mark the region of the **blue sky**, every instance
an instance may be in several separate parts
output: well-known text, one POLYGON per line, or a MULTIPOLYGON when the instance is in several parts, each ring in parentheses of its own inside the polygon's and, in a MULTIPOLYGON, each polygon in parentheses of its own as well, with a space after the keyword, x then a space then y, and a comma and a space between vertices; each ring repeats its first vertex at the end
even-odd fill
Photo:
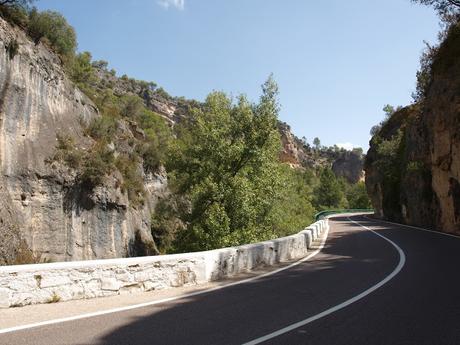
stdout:
POLYGON ((222 90, 234 95, 245 92, 251 100, 257 100, 262 82, 272 73, 280 86, 281 120, 289 123, 297 137, 305 136, 310 143, 317 135, 324 145, 350 143, 368 149, 369 129, 383 118, 382 108, 384 104, 403 105, 410 103, 420 54, 424 46, 423 41, 434 42, 439 29, 438 20, 432 9, 413 4, 408 0, 331 0, 327 1, 297 0, 83 0, 76 1, 40 0, 35 4, 41 9, 53 9, 63 13, 77 31, 80 51, 90 51, 95 59, 105 59, 119 75, 126 74, 134 78, 157 82, 173 95, 203 100, 211 90, 222 90))

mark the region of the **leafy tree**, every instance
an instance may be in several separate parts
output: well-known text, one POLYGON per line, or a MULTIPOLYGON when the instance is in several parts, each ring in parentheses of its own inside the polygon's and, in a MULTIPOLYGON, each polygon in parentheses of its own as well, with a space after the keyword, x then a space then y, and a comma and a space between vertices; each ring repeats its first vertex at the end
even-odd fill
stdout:
POLYGON ((64 17, 60 13, 53 11, 38 12, 35 8, 30 12, 29 19, 28 30, 29 34, 34 40, 37 43, 45 39, 57 53, 66 58, 74 54, 77 46, 77 42, 75 30, 69 25, 64 17))
POLYGON ((143 130, 144 130, 147 140, 143 143, 139 145, 138 150, 143 159, 144 170, 147 172, 156 172, 160 167, 160 165, 165 163, 166 153, 169 147, 172 136, 172 132, 164 120, 157 114, 151 111, 144 109, 137 120, 143 130))
POLYGON ((317 137, 315 137, 313 141, 313 143, 316 149, 319 150, 321 146, 321 142, 319 138, 317 137))
POLYGON ((280 179, 282 183, 281 194, 276 202, 271 218, 273 223, 274 236, 280 237, 292 234, 297 232, 312 222, 316 210, 312 204, 312 194, 313 196, 312 186, 316 177, 310 169, 304 171, 290 168, 288 165, 283 165, 280 174, 280 179))
POLYGON ((14 7, 16 6, 20 7, 27 8, 35 1, 33 0, 0 0, 0 6, 14 7))
POLYGON ((389 104, 386 104, 382 109, 385 115, 384 119, 377 125, 373 126, 370 131, 370 135, 373 136, 377 135, 380 130, 385 124, 393 115, 394 114, 399 111, 404 107, 400 106, 395 107, 389 104))
POLYGON ((359 182, 350 186, 349 185, 346 195, 348 202, 348 207, 356 209, 365 209, 371 207, 371 203, 369 197, 367 193, 366 187, 364 182, 359 182))
POLYGON ((316 208, 320 210, 333 208, 337 208, 342 206, 344 202, 344 198, 343 187, 338 180, 330 168, 324 168, 320 174, 320 181, 319 185, 315 190, 315 204, 316 208))
POLYGON ((279 108, 277 101, 278 88, 271 77, 263 86, 263 93, 258 104, 251 104, 244 96, 240 96, 235 104, 228 96, 221 92, 214 92, 208 96, 202 109, 195 109, 192 120, 179 129, 178 140, 172 145, 172 149, 167 165, 173 190, 189 202, 189 209, 177 216, 186 226, 185 230, 181 231, 175 241, 176 250, 200 250, 251 242, 273 236, 273 227, 270 215, 275 201, 280 195, 281 186, 278 156, 280 148, 280 140, 276 125, 279 108))
POLYGON ((422 53, 420 60, 420 69, 416 73, 416 78, 417 80, 416 85, 416 89, 412 96, 415 102, 419 102, 423 100, 426 96, 429 86, 431 82, 431 74, 432 64, 435 57, 437 53, 439 48, 431 45, 425 42, 426 47, 422 53))
POLYGON ((137 119, 137 118, 144 107, 144 105, 143 100, 139 97, 140 96, 127 94, 128 95, 123 95, 120 99, 120 114, 125 117, 133 119, 137 119))
POLYGON ((0 0, 0 15, 5 19, 11 23, 13 23, 22 27, 26 27, 28 24, 28 12, 30 7, 35 0, 0 0))
POLYGON ((432 6, 440 15, 446 14, 448 12, 453 10, 456 11, 460 10, 460 0, 411 0, 412 2, 417 3, 424 5, 432 6))
POLYGON ((94 144, 94 146, 85 157, 82 169, 79 174, 78 178, 80 183, 87 188, 91 190, 95 187, 103 184, 106 176, 114 170, 114 166, 115 158, 112 150, 110 150, 105 142, 99 142, 94 144))
POLYGON ((96 79, 94 69, 91 62, 92 57, 89 52, 80 53, 73 58, 69 64, 69 73, 72 80, 80 86, 84 87, 95 82, 96 79))
POLYGON ((97 69, 103 70, 107 70, 108 68, 108 62, 104 60, 98 60, 93 62, 92 61, 92 66, 97 69))
POLYGON ((383 108, 382 110, 383 110, 385 114, 385 118, 389 118, 396 112, 395 108, 391 105, 390 104, 386 104, 383 108))

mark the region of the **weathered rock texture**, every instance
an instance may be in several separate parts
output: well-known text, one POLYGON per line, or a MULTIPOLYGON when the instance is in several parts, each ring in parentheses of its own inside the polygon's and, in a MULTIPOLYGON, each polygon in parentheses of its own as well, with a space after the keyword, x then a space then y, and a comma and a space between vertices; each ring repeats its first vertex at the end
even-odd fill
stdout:
POLYGON ((376 211, 382 217, 415 225, 432 228, 447 232, 460 233, 460 58, 460 26, 458 23, 450 32, 447 38, 442 44, 433 63, 431 81, 424 101, 420 104, 405 108, 393 115, 373 139, 366 160, 366 184, 376 211), (383 157, 379 144, 380 139, 389 140, 397 135, 399 129, 402 134, 402 139, 397 151, 396 158, 390 165, 389 169, 394 172, 392 180, 378 167, 383 157))
POLYGON ((113 182, 90 193, 75 184, 75 176, 67 169, 45 163, 55 152, 57 134, 71 133, 81 147, 89 146, 91 139, 83 135, 82 123, 87 123, 99 114, 93 103, 67 79, 58 57, 41 44, 34 45, 23 32, 0 19, 0 264, 14 261, 15 247, 23 238, 29 247, 44 260, 60 261, 120 257, 136 254, 136 242, 152 242, 148 221, 156 196, 164 190, 166 183, 164 176, 147 176, 145 182, 150 198, 142 208, 136 209, 130 206, 126 195, 113 182))
POLYGON ((364 163, 362 155, 353 151, 346 151, 341 154, 332 164, 332 169, 335 175, 341 177, 345 178, 349 183, 356 183, 364 179, 364 174, 363 167, 364 163))
POLYGON ((328 226, 328 220, 322 220, 317 222, 295 235, 264 242, 203 252, 136 258, 30 265, 0 267, 0 309, 14 306, 107 296, 121 294, 162 289, 203 283, 231 276, 257 268, 304 257, 321 234, 328 226))
POLYGON ((282 145, 282 150, 280 153, 280 159, 295 168, 308 168, 331 167, 337 177, 341 177, 345 179, 350 183, 355 183, 364 179, 364 170, 363 172, 364 159, 362 152, 341 150, 337 148, 324 148, 316 149, 304 142, 293 134, 289 125, 279 121, 278 128, 280 133, 282 145))

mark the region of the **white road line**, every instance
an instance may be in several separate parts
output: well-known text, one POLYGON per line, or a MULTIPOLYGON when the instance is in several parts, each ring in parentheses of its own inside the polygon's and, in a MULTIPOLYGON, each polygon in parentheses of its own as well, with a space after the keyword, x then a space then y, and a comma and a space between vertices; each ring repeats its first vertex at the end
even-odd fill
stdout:
POLYGON ((396 248, 399 254, 399 262, 395 269, 388 276, 378 283, 356 296, 342 303, 328 309, 320 313, 286 327, 264 336, 245 343, 242 345, 252 345, 261 343, 306 325, 314 321, 331 314, 356 302, 370 294, 381 287, 395 277, 401 270, 405 264, 406 257, 402 249, 396 244, 388 238, 353 220, 348 217, 348 220, 358 225, 384 239, 396 248))
POLYGON ((296 266, 314 257, 323 249, 329 233, 329 225, 327 220, 326 223, 326 229, 319 246, 318 249, 313 252, 309 255, 287 266, 253 277, 208 289, 207 290, 199 291, 160 300, 122 307, 96 312, 83 314, 75 316, 51 320, 3 329, 0 329, 0 334, 10 333, 27 329, 50 325, 60 323, 93 317, 136 309, 155 305, 173 301, 208 293, 233 286, 251 282, 265 277, 273 275, 296 266))
POLYGON ((382 222, 396 225, 422 231, 434 233, 440 235, 451 237, 455 238, 460 239, 460 236, 454 235, 455 234, 446 233, 439 231, 437 231, 426 229, 419 227, 392 222, 384 220, 371 218, 367 216, 362 216, 365 218, 370 220, 374 222, 382 222))

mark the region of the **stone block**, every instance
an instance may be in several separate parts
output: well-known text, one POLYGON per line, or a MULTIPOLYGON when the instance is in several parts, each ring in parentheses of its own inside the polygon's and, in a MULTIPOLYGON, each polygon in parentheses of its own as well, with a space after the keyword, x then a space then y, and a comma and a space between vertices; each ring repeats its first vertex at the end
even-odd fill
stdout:
POLYGON ((54 287, 71 284, 71 282, 70 278, 66 275, 59 275, 55 274, 57 275, 42 275, 42 278, 40 284, 41 288, 45 288, 54 287))
POLYGON ((0 288, 0 308, 9 308, 10 306, 10 289, 0 288))
POLYGON ((102 278, 101 281, 101 288, 102 290, 113 291, 117 291, 120 289, 121 285, 121 283, 114 278, 102 278))

